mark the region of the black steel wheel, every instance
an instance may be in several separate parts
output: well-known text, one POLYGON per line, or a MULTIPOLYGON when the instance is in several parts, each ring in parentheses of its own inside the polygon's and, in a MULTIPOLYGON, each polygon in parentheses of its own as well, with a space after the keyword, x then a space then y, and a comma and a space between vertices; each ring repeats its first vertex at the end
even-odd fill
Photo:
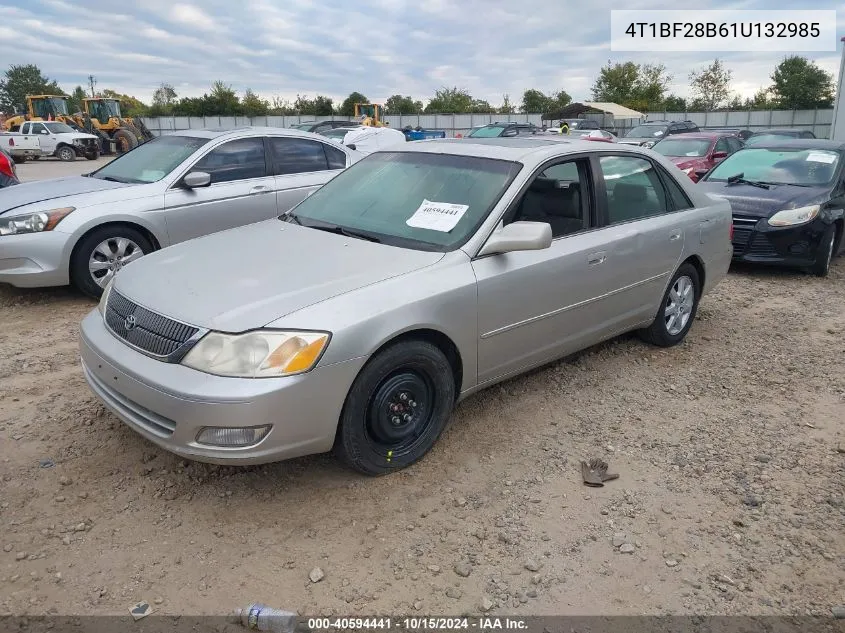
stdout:
POLYGON ((456 392, 452 368, 448 360, 441 350, 432 344, 421 340, 408 340, 399 342, 374 356, 361 371, 349 392, 342 412, 334 449, 339 458, 357 471, 370 475, 381 475, 406 467, 423 457, 434 445, 448 422, 454 405, 456 392))

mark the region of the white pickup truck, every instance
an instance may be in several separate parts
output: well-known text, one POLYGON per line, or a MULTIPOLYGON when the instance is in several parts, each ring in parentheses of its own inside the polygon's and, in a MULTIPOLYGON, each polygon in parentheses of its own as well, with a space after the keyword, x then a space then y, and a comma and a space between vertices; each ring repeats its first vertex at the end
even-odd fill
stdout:
POLYGON ((17 162, 23 162, 30 158, 37 158, 41 156, 42 152, 39 138, 35 135, 26 135, 18 133, 0 133, 0 148, 6 151, 17 162))
POLYGON ((72 161, 79 157, 84 157, 90 160, 94 160, 100 156, 100 138, 92 134, 77 132, 65 123, 53 121, 27 121, 21 125, 19 133, 25 136, 36 136, 39 140, 41 156, 54 156, 63 161, 72 161))

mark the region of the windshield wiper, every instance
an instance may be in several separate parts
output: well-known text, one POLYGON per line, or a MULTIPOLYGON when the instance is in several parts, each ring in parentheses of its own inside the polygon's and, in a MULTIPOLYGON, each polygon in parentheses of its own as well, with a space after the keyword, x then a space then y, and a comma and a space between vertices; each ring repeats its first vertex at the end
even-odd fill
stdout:
POLYGON ((116 178, 117 177, 107 176, 103 176, 105 177, 100 177, 98 178, 107 181, 125 184, 127 184, 128 181, 116 178))
POLYGON ((368 234, 359 232, 337 225, 327 225, 323 226, 312 226, 308 227, 345 236, 364 240, 377 243, 382 242, 378 238, 368 234))
POLYGON ((727 185, 738 184, 744 184, 765 189, 769 189, 771 187, 769 185, 763 182, 754 181, 748 180, 744 178, 744 173, 740 173, 734 175, 727 178, 727 185))

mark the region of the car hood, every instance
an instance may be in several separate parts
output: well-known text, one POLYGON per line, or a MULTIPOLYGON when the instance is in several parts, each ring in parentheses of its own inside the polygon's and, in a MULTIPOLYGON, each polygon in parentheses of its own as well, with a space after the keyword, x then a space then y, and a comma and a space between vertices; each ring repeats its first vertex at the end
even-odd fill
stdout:
POLYGON ((108 181, 95 178, 77 176, 65 178, 53 179, 22 183, 0 195, 0 215, 22 206, 71 196, 99 191, 123 188, 134 185, 108 181))
POLYGON ((703 189, 706 193, 726 199, 731 203, 732 211, 736 214, 758 217, 769 217, 780 210, 827 202, 830 198, 830 191, 828 187, 804 187, 792 185, 771 185, 769 189, 765 189, 743 184, 728 185, 724 182, 703 181, 696 186, 703 189))
POLYGON ((667 156, 668 159, 677 166, 682 169, 686 169, 690 167, 701 168, 705 168, 709 166, 706 157, 687 157, 683 156, 675 157, 671 157, 667 156))
POLYGON ((652 142, 656 143, 665 137, 661 136, 659 137, 626 137, 618 138, 617 141, 618 143, 629 144, 641 144, 645 142, 652 142))
POLYGON ((434 264, 443 257, 443 253, 410 250, 342 236, 273 219, 191 240, 148 255, 124 268, 115 280, 114 289, 131 300, 152 310, 188 324, 226 332, 240 332, 260 327, 303 308, 360 288, 434 264))

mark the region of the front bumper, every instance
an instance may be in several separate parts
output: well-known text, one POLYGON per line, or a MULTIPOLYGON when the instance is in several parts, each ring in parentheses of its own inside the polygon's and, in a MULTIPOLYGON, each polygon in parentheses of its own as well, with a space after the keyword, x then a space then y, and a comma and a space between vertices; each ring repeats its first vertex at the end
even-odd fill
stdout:
POLYGON ((816 261, 818 249, 823 236, 829 225, 817 218, 806 224, 788 227, 773 227, 768 224, 767 219, 734 214, 733 219, 734 232, 733 243, 734 250, 733 261, 791 267, 802 267, 811 265, 816 261))
POLYGON ((284 378, 264 379, 243 379, 212 376, 181 365, 158 361, 132 349, 107 330, 98 311, 94 310, 81 322, 80 349, 84 373, 90 387, 108 409, 136 432, 164 449, 186 458, 210 463, 238 465, 267 463, 330 450, 333 444, 342 407, 350 387, 365 361, 364 357, 318 368, 308 373, 284 378), (203 427, 251 427, 272 424, 268 434, 254 446, 239 448, 224 448, 199 444, 194 440, 203 427))
POLYGON ((17 287, 38 287, 67 285, 69 281, 68 264, 72 235, 55 230, 38 233, 0 236, 0 283, 7 283, 17 287))

